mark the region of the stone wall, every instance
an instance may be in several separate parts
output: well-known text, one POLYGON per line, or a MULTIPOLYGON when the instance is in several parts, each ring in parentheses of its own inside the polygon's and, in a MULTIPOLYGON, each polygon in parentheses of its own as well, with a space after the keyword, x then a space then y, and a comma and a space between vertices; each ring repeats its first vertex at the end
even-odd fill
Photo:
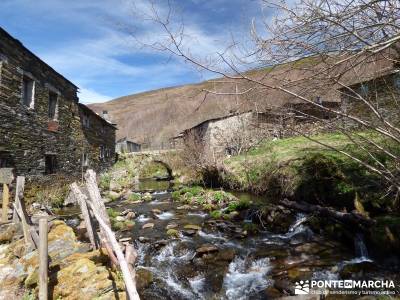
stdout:
POLYGON ((116 128, 111 124, 84 105, 79 104, 79 107, 81 120, 88 118, 88 122, 81 122, 81 127, 83 135, 83 150, 88 156, 84 164, 85 168, 91 168, 97 170, 103 170, 111 166, 115 161, 115 150, 116 128))
MULTIPOLYGON (((96 147, 99 141, 94 139, 92 134, 82 129, 81 115, 78 104, 77 87, 55 71, 0 28, 0 164, 15 167, 17 175, 32 176, 55 172, 69 174, 77 174, 81 172, 84 153, 90 148, 88 156, 95 157, 99 155, 96 147), (50 97, 56 100, 55 109, 50 113, 50 97), (27 97, 27 90, 32 93, 33 97, 27 97), (23 102, 25 98, 31 100, 29 104, 23 102)), ((105 139, 105 143, 109 148, 115 138, 115 127, 109 127, 100 139, 105 139)), ((108 161, 103 164, 95 164, 96 168, 110 163, 108 161)), ((115 151, 111 151, 112 156, 115 151)))
MULTIPOLYGON (((247 150, 261 141, 267 139, 273 139, 289 137, 304 134, 314 134, 329 131, 332 126, 328 126, 332 122, 336 122, 338 119, 328 115, 321 115, 320 111, 308 106, 304 107, 297 107, 298 112, 293 112, 293 107, 289 108, 284 107, 278 110, 273 110, 261 113, 249 112, 217 119, 206 121, 189 130, 184 133, 184 142, 188 148, 194 148, 188 144, 196 144, 205 157, 205 161, 214 161, 220 157, 226 155, 235 155, 247 150), (312 116, 325 120, 325 122, 316 121, 312 116), (306 112, 307 116, 299 112, 306 112)), ((339 108, 340 103, 326 103, 332 108, 339 108)))

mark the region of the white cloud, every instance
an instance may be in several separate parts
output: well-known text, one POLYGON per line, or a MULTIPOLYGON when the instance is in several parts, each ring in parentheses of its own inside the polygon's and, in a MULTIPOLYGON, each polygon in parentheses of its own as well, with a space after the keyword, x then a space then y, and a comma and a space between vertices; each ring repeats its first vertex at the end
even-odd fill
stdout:
POLYGON ((79 95, 80 102, 87 104, 92 103, 99 103, 108 101, 112 99, 112 97, 100 94, 92 90, 84 88, 81 88, 78 97, 79 95))

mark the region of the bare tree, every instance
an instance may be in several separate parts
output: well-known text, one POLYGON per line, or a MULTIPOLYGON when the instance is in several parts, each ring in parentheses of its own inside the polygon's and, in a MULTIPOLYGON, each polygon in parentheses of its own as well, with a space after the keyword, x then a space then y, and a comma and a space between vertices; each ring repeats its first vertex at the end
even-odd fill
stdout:
MULTIPOLYGON (((199 68, 239 82, 240 88, 230 93, 213 90, 205 90, 206 93, 244 95, 249 98, 259 95, 279 101, 305 103, 328 114, 336 116, 341 121, 327 124, 342 133, 361 150, 356 153, 322 143, 311 136, 306 137, 357 162, 372 172, 380 176, 388 185, 389 192, 400 195, 400 129, 398 117, 400 110, 399 102, 400 80, 398 73, 400 58, 400 2, 396 0, 301 0, 289 6, 285 1, 262 1, 265 7, 276 12, 276 16, 272 21, 266 20, 259 27, 254 21, 250 33, 253 43, 246 53, 234 37, 225 50, 213 56, 195 57, 188 45, 184 23, 174 22, 172 5, 160 12, 153 1, 149 0, 149 9, 145 17, 165 32, 164 40, 156 40, 145 45, 181 58, 199 68), (319 99, 323 98, 342 103, 337 107, 325 106, 319 99), (248 72, 244 66, 246 64, 264 66, 256 72, 248 72)), ((324 118, 312 115, 318 122, 327 123, 324 118)), ((265 106, 275 106, 280 104, 269 101, 265 106)))

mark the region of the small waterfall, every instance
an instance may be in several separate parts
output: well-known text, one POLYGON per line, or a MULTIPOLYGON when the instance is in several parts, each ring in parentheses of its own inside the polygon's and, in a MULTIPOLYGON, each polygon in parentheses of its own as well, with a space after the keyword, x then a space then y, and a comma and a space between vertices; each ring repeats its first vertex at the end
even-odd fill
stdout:
POLYGON ((357 233, 354 239, 354 243, 355 251, 356 256, 361 258, 368 259, 368 257, 369 257, 367 248, 365 244, 363 235, 361 233, 357 233))
POLYGON ((293 232, 297 231, 298 228, 306 221, 307 221, 308 217, 307 215, 300 213, 296 216, 296 221, 290 226, 289 231, 289 232, 293 232))
POLYGON ((237 257, 230 263, 228 272, 225 276, 223 285, 225 290, 225 294, 228 300, 248 299, 249 296, 261 291, 271 284, 271 281, 265 277, 270 270, 271 267, 268 258, 264 258, 256 260, 251 263, 243 258, 237 257))

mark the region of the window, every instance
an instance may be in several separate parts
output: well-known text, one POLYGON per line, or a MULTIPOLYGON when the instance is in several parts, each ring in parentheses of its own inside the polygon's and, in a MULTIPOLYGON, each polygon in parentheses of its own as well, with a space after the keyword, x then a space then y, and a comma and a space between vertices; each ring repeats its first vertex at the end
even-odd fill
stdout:
POLYGON ((49 94, 49 100, 48 115, 51 120, 57 120, 58 118, 58 94, 50 91, 49 94))
POLYGON ((22 87, 22 103, 26 106, 33 109, 34 107, 34 101, 35 85, 34 81, 30 78, 26 76, 23 76, 22 87))
POLYGON ((12 161, 10 153, 5 151, 0 151, 0 168, 5 168, 12 167, 12 161))
POLYGON ((85 128, 89 128, 90 126, 90 119, 88 114, 87 113, 83 113, 82 117, 82 121, 83 125, 85 128))
POLYGON ((362 97, 366 97, 367 96, 369 91, 369 87, 368 84, 363 83, 362 85, 361 83, 360 92, 362 97))
POLYGON ((45 156, 45 174, 52 174, 56 173, 57 167, 57 162, 56 155, 50 154, 45 156))
POLYGON ((105 158, 105 148, 102 144, 99 148, 99 159, 102 160, 105 158))
POLYGON ((85 151, 82 155, 82 166, 85 167, 89 166, 89 158, 87 153, 85 151))

